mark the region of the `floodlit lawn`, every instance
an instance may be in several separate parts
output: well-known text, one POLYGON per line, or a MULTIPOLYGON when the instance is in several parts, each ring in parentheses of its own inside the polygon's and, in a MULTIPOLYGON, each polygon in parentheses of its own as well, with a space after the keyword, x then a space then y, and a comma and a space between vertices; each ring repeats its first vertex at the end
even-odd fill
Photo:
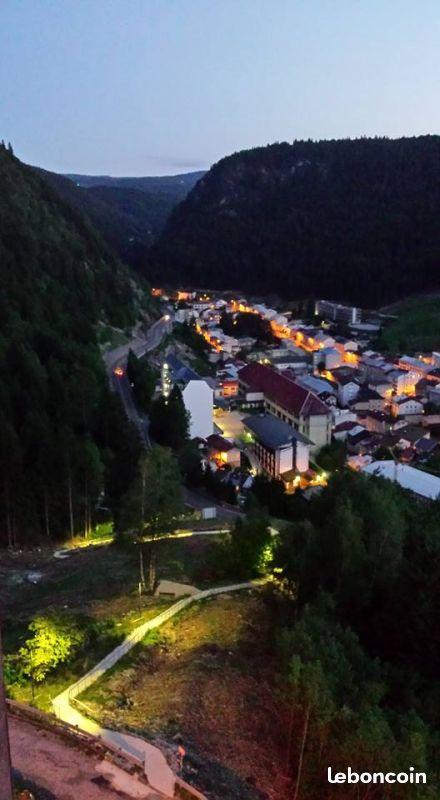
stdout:
POLYGON ((32 704, 44 710, 52 711, 51 700, 90 669, 102 658, 122 641, 135 628, 154 617, 171 604, 172 600, 160 600, 156 598, 145 596, 140 599, 134 596, 128 596, 92 603, 88 610, 88 616, 79 618, 80 623, 85 630, 91 629, 94 623, 101 623, 101 634, 92 638, 71 664, 59 668, 52 673, 41 683, 35 685, 33 694, 31 684, 10 687, 9 694, 16 700, 32 704))
MULTIPOLYGON (((60 667, 46 677, 45 681, 35 686, 34 702, 30 685, 8 687, 9 694, 19 701, 33 702, 39 707, 48 710, 51 699, 82 675, 117 645, 127 634, 174 602, 174 598, 160 599, 146 595, 138 596, 139 564, 138 547, 129 544, 124 551, 108 546, 79 549, 64 559, 55 559, 52 554, 36 555, 31 561, 28 555, 22 563, 17 557, 11 564, 6 557, 0 571, 2 600, 5 613, 4 646, 7 654, 16 653, 28 636, 28 624, 35 616, 48 614, 51 610, 72 615, 84 630, 93 632, 85 649, 69 665, 60 667), (40 572, 40 581, 33 585, 25 578, 30 571, 40 572)), ((202 556, 217 537, 196 537, 157 542, 157 576, 188 583, 194 583, 195 575, 199 573, 202 556)))
POLYGON ((285 798, 282 770, 287 713, 277 695, 275 684, 276 668, 271 650, 267 610, 261 595, 248 592, 221 596, 190 607, 156 631, 80 697, 92 715, 107 727, 125 729, 151 739, 180 737, 187 751, 187 778, 215 800, 255 800, 261 795, 245 780, 252 774, 257 788, 280 800, 285 798))
POLYGON ((76 536, 67 540, 62 549, 69 550, 79 548, 86 548, 93 545, 103 544, 107 544, 112 542, 114 538, 113 523, 112 521, 98 524, 93 528, 90 534, 86 539, 84 536, 76 536))
MULTIPOLYGON (((196 536, 166 540, 159 543, 158 550, 158 577, 194 585, 201 589, 209 588, 215 584, 213 559, 210 554, 215 551, 216 542, 221 541, 222 535, 216 536, 196 536)), ((211 527, 216 527, 211 520, 211 527)))

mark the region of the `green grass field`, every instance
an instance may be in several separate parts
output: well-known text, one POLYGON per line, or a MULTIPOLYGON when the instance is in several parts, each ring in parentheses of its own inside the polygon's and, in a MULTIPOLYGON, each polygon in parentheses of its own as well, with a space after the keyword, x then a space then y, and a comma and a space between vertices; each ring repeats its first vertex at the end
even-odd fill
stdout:
MULTIPOLYGON (((139 566, 138 547, 129 544, 125 549, 104 545, 78 549, 65 559, 55 559, 52 554, 34 554, 31 561, 14 558, 12 564, 4 558, 0 574, 2 597, 4 612, 4 648, 6 654, 16 654, 29 636, 28 625, 35 616, 45 616, 55 611, 75 620, 87 636, 87 643, 68 664, 59 667, 48 675, 43 682, 34 686, 34 696, 29 682, 22 685, 16 683, 7 686, 9 696, 19 701, 31 703, 44 710, 50 710, 52 698, 77 679, 122 641, 124 637, 136 627, 155 616, 174 601, 172 598, 160 599, 150 595, 138 596, 139 566), (25 579, 30 567, 42 576, 35 585, 25 579)), ((157 546, 157 577, 198 585, 202 588, 210 584, 209 575, 201 575, 201 566, 217 537, 197 537, 161 541, 157 546)))
POLYGON ((403 302, 393 313, 398 314, 398 319, 394 320, 385 326, 382 332, 377 346, 380 351, 383 346, 392 353, 401 353, 408 352, 408 354, 436 350, 440 349, 440 297, 424 297, 411 299, 403 302))

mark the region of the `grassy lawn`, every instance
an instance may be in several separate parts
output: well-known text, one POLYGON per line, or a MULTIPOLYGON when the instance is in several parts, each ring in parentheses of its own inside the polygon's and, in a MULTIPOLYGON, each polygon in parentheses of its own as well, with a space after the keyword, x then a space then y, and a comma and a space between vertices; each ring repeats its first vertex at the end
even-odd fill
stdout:
POLYGON ((194 585, 201 589, 209 588, 217 583, 215 565, 216 543, 221 540, 221 536, 195 536, 187 538, 165 540, 160 542, 158 552, 158 577, 167 579, 173 576, 173 580, 194 585))
POLYGON ((70 664, 62 667, 49 674, 44 681, 34 686, 34 691, 29 683, 23 686, 9 686, 9 694, 13 699, 34 705, 46 711, 52 711, 51 700, 90 669, 102 658, 122 641, 129 632, 158 614, 171 604, 173 600, 160 600, 146 596, 139 598, 129 596, 94 603, 90 608, 88 616, 82 615, 76 619, 82 630, 87 631, 90 636, 85 647, 70 664))
MULTIPOLYGON (((49 709, 51 699, 82 675, 119 643, 134 628, 153 617, 174 601, 172 599, 162 600, 148 595, 138 596, 139 567, 137 546, 129 546, 126 550, 104 545, 100 547, 81 548, 64 559, 55 559, 52 553, 38 553, 14 557, 5 554, 0 562, 0 592, 4 613, 4 646, 6 655, 16 653, 28 637, 28 624, 35 616, 48 614, 52 609, 73 617, 88 636, 87 645, 69 665, 58 669, 48 676, 44 682, 35 687, 35 696, 33 701, 31 685, 8 687, 9 694, 19 701, 34 702, 39 708, 49 709), (30 583, 26 576, 37 572, 41 577, 37 583, 30 583)), ((164 541, 157 544, 157 575, 161 577, 193 584, 201 573, 201 563, 216 537, 196 537, 164 541)))
POLYGON ((440 297, 423 297, 405 301, 393 313, 398 314, 398 318, 386 326, 382 332, 378 346, 379 350, 382 342, 390 352, 411 353, 435 350, 440 349, 440 297))
POLYGON ((288 798, 287 787, 282 776, 288 711, 278 697, 275 685, 276 668, 271 647, 269 619, 264 601, 260 595, 246 592, 222 596, 194 605, 150 635, 100 681, 89 688, 80 698, 92 716, 108 727, 129 730, 152 740, 180 738, 186 749, 186 778, 215 800, 257 800, 262 790, 269 797, 288 798), (252 775, 254 785, 247 780, 252 775))
POLYGON ((130 338, 125 332, 107 325, 98 326, 98 334, 97 332, 98 343, 105 349, 112 349, 128 343, 130 338))

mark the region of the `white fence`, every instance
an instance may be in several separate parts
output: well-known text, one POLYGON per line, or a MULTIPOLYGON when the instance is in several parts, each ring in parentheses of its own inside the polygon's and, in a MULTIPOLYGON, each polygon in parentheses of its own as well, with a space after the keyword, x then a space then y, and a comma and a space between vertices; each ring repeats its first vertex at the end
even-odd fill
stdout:
POLYGON ((139 626, 126 637, 123 642, 106 656, 81 678, 52 700, 53 709, 55 714, 60 717, 62 707, 69 703, 103 675, 136 645, 142 640, 149 631, 157 628, 194 602, 220 594, 245 589, 251 589, 264 584, 266 579, 253 581, 205 590, 182 599, 171 606, 152 619, 139 626))

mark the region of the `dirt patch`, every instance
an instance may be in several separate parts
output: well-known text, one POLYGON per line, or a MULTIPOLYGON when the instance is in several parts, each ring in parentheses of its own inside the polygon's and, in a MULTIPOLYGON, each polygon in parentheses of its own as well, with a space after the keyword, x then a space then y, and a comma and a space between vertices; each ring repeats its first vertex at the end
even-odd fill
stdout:
POLYGON ((190 608, 183 616, 161 628, 156 642, 143 648, 109 677, 88 691, 84 698, 93 713, 108 727, 124 728, 145 736, 183 743, 187 753, 185 777, 216 800, 254 800, 265 797, 280 800, 288 797, 286 782, 283 777, 286 746, 287 711, 278 695, 274 678, 276 667, 270 645, 269 622, 264 602, 260 596, 250 593, 220 597, 190 608))
POLYGON ((20 784, 29 782, 38 787, 37 796, 45 800, 77 800, 82 797, 91 800, 121 800, 121 795, 108 786, 99 785, 97 767, 99 759, 87 754, 82 750, 71 746, 58 736, 33 726, 22 720, 10 718, 9 724, 12 764, 16 775, 21 777, 20 784))

